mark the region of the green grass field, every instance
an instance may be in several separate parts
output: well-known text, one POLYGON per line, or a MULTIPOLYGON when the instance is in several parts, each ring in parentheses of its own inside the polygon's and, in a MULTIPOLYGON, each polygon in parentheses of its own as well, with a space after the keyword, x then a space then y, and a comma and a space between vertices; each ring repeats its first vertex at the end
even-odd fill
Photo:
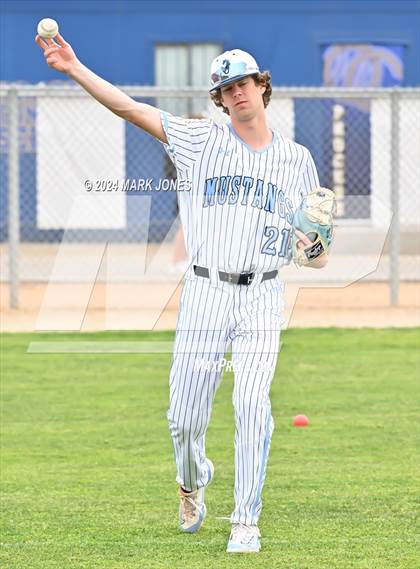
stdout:
POLYGON ((283 568, 287 569, 416 568, 420 566, 419 528, 416 521, 419 481, 418 459, 419 403, 418 329, 361 330, 315 329, 286 331, 271 394, 276 429, 273 437, 260 521, 263 549, 259 555, 234 556, 224 553, 230 526, 227 520, 233 506, 233 412, 231 402, 233 375, 226 373, 217 395, 206 447, 216 467, 215 480, 207 493, 208 519, 198 535, 181 534, 177 527, 178 500, 172 449, 166 419, 170 354, 26 354, 30 340, 172 340, 172 333, 124 333, 39 335, 9 334, 2 335, 2 449, 1 472, 2 492, 1 567, 5 569, 93 568, 98 569, 164 569, 283 568), (291 427, 291 418, 298 413, 308 414, 312 424, 307 428, 291 427))

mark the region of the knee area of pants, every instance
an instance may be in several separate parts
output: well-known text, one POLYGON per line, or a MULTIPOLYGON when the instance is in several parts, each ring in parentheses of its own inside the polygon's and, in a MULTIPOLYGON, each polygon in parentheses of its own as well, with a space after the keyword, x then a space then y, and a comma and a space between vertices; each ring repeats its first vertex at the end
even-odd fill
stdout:
POLYGON ((191 431, 196 433, 198 424, 204 423, 202 418, 205 411, 198 409, 188 409, 183 412, 175 414, 168 410, 167 416, 170 428, 172 432, 176 432, 185 436, 189 435, 191 431))
POLYGON ((246 410, 258 410, 262 411, 271 409, 271 403, 268 394, 259 397, 252 389, 244 393, 239 390, 234 389, 232 397, 232 403, 234 408, 236 412, 241 412, 245 409, 246 410))

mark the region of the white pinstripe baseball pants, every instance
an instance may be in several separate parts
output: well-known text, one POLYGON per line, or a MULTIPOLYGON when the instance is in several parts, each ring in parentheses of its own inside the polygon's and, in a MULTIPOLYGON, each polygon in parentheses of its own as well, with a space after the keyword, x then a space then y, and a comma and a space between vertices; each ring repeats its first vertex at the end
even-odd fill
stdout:
POLYGON ((230 343, 232 344, 232 365, 234 369, 233 403, 235 412, 235 508, 231 516, 231 523, 256 524, 262 508, 261 494, 265 476, 271 437, 274 428, 269 397, 269 391, 277 359, 284 305, 283 300, 284 287, 279 277, 262 282, 259 274, 250 286, 232 284, 219 281, 216 270, 210 269, 210 279, 197 276, 190 272, 185 281, 181 297, 173 359, 170 375, 170 406, 167 414, 173 443, 177 474, 176 481, 186 489, 193 490, 208 484, 208 469, 205 462, 205 434, 209 423, 214 396, 224 370, 219 365, 230 343))

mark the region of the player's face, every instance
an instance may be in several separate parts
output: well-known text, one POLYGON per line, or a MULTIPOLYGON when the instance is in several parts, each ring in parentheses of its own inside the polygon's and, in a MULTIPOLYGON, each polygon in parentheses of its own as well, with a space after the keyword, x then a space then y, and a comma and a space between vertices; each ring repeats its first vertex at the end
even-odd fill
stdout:
POLYGON ((247 77, 221 88, 222 101, 224 106, 228 108, 230 115, 238 120, 249 120, 254 117, 257 113, 264 109, 262 95, 265 90, 265 85, 256 84, 252 77, 247 77))

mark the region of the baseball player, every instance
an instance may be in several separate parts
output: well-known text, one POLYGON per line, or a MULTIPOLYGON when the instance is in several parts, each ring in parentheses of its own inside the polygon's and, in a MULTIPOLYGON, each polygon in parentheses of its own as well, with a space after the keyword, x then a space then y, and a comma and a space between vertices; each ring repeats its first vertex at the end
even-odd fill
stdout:
POLYGON ((204 494, 214 475, 214 466, 206 454, 205 437, 210 418, 212 403, 224 369, 227 365, 224 355, 231 345, 232 359, 228 366, 234 371, 233 403, 235 414, 235 505, 230 519, 232 526, 227 547, 229 553, 259 552, 260 548, 260 533, 257 525, 262 506, 261 498, 273 428, 269 392, 276 365, 283 314, 284 285, 279 275, 279 269, 290 260, 290 243, 295 239, 296 251, 304 256, 303 265, 321 269, 327 262, 327 247, 293 226, 294 215, 309 194, 319 186, 316 168, 308 150, 267 127, 265 109, 270 100, 271 85, 269 72, 261 73, 255 59, 240 49, 225 52, 214 60, 211 67, 211 97, 231 118, 229 125, 219 125, 210 120, 193 120, 176 117, 151 106, 137 102, 92 72, 77 59, 70 45, 59 35, 53 40, 36 39, 50 67, 65 73, 111 111, 148 132, 162 143, 176 167, 178 179, 191 181, 191 191, 179 191, 178 197, 189 262, 181 296, 170 381, 170 402, 167 415, 173 443, 180 499, 179 522, 182 531, 192 533, 199 530, 206 515, 204 494))

